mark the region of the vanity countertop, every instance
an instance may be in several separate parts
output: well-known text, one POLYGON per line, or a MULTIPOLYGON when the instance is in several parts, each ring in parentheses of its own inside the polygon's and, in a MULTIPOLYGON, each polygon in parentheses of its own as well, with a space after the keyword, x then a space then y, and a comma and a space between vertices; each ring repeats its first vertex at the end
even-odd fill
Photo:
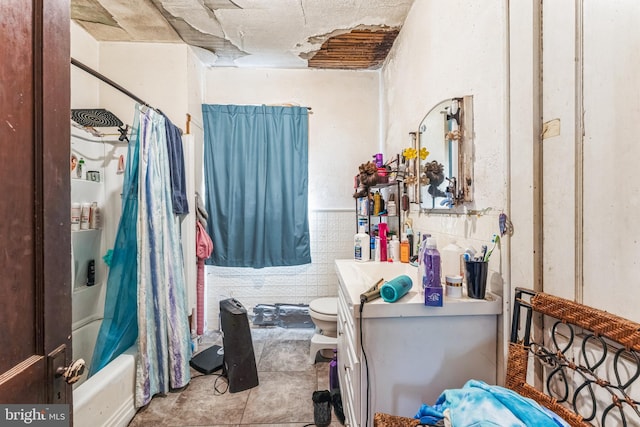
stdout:
POLYGON ((372 286, 381 278, 387 281, 402 275, 406 275, 412 279, 413 287, 409 292, 399 300, 393 303, 387 303, 382 298, 366 303, 363 318, 388 317, 408 317, 453 316, 497 315, 502 313, 502 298, 487 291, 486 298, 481 300, 468 298, 465 291, 462 298, 450 298, 445 296, 443 307, 430 307, 424 305, 424 299, 418 284, 418 268, 405 263, 370 262, 360 262, 350 259, 335 260, 336 269, 342 290, 348 303, 353 306, 355 316, 359 317, 360 294, 364 292, 372 286))

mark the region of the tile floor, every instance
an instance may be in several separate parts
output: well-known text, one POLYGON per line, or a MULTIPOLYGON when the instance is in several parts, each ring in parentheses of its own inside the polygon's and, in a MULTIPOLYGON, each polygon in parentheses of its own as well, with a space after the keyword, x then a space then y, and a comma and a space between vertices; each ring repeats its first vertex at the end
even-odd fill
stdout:
MULTIPOLYGON (((314 329, 288 329, 277 327, 260 327, 251 329, 259 381, 259 386, 240 392, 219 394, 214 391, 215 374, 204 376, 192 369, 192 382, 182 391, 154 397, 148 406, 139 410, 129 427, 148 426, 158 427, 181 426, 250 426, 273 427, 277 426, 298 427, 313 423, 313 404, 311 398, 313 391, 329 389, 329 360, 319 360, 314 366, 308 362, 309 346, 314 329)), ((215 332, 206 337, 199 350, 203 350, 213 344, 222 345, 222 338, 215 332)), ((333 413, 331 426, 336 427, 341 425, 333 413)), ((225 390, 226 384, 218 379, 218 389, 225 390)))

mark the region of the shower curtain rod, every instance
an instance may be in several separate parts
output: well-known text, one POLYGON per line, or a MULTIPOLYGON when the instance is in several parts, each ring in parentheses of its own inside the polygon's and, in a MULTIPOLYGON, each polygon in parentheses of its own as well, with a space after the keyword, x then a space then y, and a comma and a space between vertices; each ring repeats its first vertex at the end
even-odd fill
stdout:
POLYGON ((141 104, 153 109, 159 111, 137 96, 120 85, 97 71, 82 63, 78 61, 71 57, 71 64, 77 67, 99 79, 118 90, 129 97, 141 104))
MULTIPOLYGON (((131 98, 141 104, 160 112, 159 110, 153 107, 143 100, 117 83, 95 70, 84 64, 78 61, 71 57, 71 64, 77 67, 99 79, 113 87, 131 98)), ((309 114, 313 114, 312 107, 306 107, 309 113, 309 114)), ((279 104, 285 106, 290 106, 294 104, 279 104)))

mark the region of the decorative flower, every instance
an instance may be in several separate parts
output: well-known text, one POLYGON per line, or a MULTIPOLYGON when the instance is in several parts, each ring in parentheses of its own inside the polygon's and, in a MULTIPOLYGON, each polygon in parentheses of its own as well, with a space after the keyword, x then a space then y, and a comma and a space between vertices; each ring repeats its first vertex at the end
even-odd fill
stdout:
POLYGON ((403 155, 405 158, 405 159, 409 160, 417 158, 417 150, 412 147, 408 147, 403 150, 403 155))
POLYGON ((417 180, 417 178, 412 174, 410 174, 404 178, 404 184, 408 186, 410 186, 416 184, 417 180))
POLYGON ((419 152, 420 158, 421 160, 425 160, 428 156, 431 153, 425 148, 427 147, 422 147, 420 150, 420 154, 419 152))

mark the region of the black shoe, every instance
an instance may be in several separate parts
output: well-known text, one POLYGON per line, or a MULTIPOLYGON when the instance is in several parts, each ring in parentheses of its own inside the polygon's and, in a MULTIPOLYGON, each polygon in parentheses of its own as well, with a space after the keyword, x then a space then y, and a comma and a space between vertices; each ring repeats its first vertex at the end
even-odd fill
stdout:
POLYGON ((312 400, 314 405, 314 422, 317 427, 326 427, 330 425, 331 421, 331 394, 327 389, 322 391, 314 391, 312 396, 312 400))
POLYGON ((340 390, 336 388, 336 389, 331 390, 331 398, 335 414, 341 424, 344 425, 345 421, 345 417, 341 397, 340 390))

